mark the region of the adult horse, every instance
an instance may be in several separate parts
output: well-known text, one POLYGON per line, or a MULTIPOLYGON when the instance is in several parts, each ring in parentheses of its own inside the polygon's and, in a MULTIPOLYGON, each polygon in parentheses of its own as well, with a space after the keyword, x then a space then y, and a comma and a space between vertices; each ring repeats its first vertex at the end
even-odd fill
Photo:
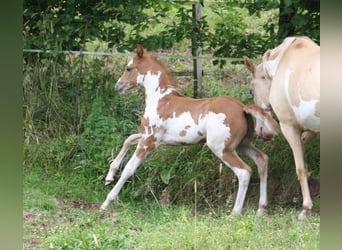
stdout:
POLYGON ((267 203, 267 177, 268 157, 252 144, 253 131, 254 125, 250 112, 261 120, 263 133, 260 135, 268 139, 278 128, 276 122, 265 112, 259 107, 253 104, 246 106, 231 97, 225 96, 199 99, 195 99, 184 96, 175 89, 175 83, 171 75, 164 65, 138 44, 135 57, 130 61, 123 74, 115 85, 115 90, 120 94, 140 84, 145 89, 145 111, 141 121, 140 134, 134 134, 127 138, 122 149, 117 157, 111 164, 106 179, 106 184, 111 183, 121 161, 131 146, 137 144, 135 152, 126 165, 118 181, 107 197, 101 207, 102 211, 116 198, 120 190, 128 178, 132 176, 145 157, 153 150, 162 144, 175 145, 187 145, 207 142, 207 145, 217 157, 223 161, 225 165, 232 169, 238 179, 238 190, 236 200, 232 212, 239 214, 242 209, 251 174, 251 169, 238 155, 236 150, 244 153, 256 163, 260 179, 260 194, 258 214, 263 214, 267 203))
POLYGON ((310 141, 319 133, 320 129, 320 47, 307 37, 288 37, 277 47, 271 50, 267 50, 263 56, 262 63, 255 67, 251 60, 247 57, 244 58, 245 64, 252 74, 252 79, 250 85, 250 89, 256 104, 260 105, 265 111, 273 112, 278 118, 281 130, 288 142, 292 150, 295 162, 297 175, 300 183, 303 200, 303 206, 298 216, 299 220, 305 218, 306 212, 312 208, 312 202, 309 189, 308 182, 307 168, 304 161, 305 146, 310 141))

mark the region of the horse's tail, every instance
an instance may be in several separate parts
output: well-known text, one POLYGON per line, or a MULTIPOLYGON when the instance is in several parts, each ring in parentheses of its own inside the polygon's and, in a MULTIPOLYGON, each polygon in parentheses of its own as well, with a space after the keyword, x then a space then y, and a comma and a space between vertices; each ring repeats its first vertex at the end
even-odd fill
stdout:
POLYGON ((272 116, 265 111, 260 107, 254 104, 247 104, 249 105, 245 105, 243 109, 245 113, 253 115, 256 119, 256 133, 260 136, 265 140, 269 140, 270 139, 280 131, 278 123, 272 118, 272 116))

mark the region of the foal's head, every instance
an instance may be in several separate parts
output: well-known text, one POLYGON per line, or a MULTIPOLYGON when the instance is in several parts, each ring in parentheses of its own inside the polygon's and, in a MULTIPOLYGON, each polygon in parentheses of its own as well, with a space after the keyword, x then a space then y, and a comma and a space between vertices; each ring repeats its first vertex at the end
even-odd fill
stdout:
POLYGON ((165 86, 169 85, 173 85, 173 80, 165 66, 152 55, 147 52, 141 45, 137 45, 136 54, 132 60, 128 64, 123 74, 119 79, 115 86, 115 90, 121 94, 127 90, 133 88, 138 86, 136 85, 143 85, 144 81, 146 80, 145 77, 147 74, 160 75, 160 82, 164 81, 165 86))

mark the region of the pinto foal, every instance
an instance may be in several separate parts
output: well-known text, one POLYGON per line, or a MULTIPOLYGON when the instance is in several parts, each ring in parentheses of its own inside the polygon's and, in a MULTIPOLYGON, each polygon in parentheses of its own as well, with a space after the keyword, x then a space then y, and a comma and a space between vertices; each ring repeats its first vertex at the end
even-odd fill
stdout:
POLYGON ((235 173, 238 179, 238 191, 234 207, 232 212, 237 214, 241 213, 251 174, 251 168, 238 156, 237 151, 243 152, 256 163, 260 179, 260 194, 258 214, 263 214, 267 203, 267 178, 268 156, 252 145, 253 130, 254 126, 251 114, 261 121, 263 134, 260 135, 268 140, 277 130, 277 125, 271 117, 259 107, 253 104, 246 106, 233 98, 226 96, 199 99, 195 99, 184 96, 175 89, 173 78, 164 65, 146 51, 142 46, 138 45, 135 56, 129 63, 125 71, 116 84, 115 90, 120 94, 138 85, 144 86, 145 92, 145 111, 141 121, 140 134, 134 134, 127 138, 119 154, 111 164, 106 179, 106 184, 112 183, 114 175, 127 151, 133 145, 138 144, 135 152, 126 165, 118 181, 101 206, 101 210, 106 209, 111 201, 115 200, 127 179, 133 175, 137 168, 151 151, 163 144, 172 145, 188 145, 200 143, 205 143, 218 158, 235 173))

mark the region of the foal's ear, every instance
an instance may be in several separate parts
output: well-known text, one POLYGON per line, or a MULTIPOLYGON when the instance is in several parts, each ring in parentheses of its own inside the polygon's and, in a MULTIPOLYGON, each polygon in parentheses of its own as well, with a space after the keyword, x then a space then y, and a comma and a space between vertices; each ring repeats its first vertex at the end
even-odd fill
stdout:
POLYGON ((136 52, 138 57, 142 58, 144 53, 144 49, 142 45, 138 44, 137 47, 136 52))

